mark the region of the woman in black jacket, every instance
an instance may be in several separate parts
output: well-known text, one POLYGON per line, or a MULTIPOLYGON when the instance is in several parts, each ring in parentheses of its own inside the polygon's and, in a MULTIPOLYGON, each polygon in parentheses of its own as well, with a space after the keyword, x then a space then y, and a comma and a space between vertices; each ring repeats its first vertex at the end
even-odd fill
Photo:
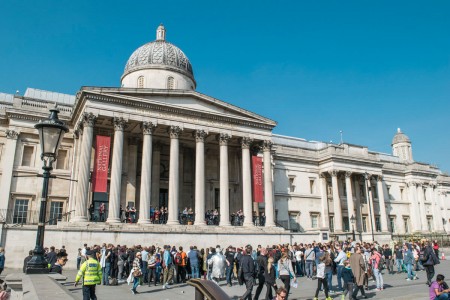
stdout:
POLYGON ((269 257, 268 260, 267 268, 265 268, 264 275, 265 279, 266 291, 266 295, 265 299, 268 300, 273 300, 272 287, 276 290, 277 288, 275 274, 275 270, 273 265, 274 261, 273 257, 269 257))

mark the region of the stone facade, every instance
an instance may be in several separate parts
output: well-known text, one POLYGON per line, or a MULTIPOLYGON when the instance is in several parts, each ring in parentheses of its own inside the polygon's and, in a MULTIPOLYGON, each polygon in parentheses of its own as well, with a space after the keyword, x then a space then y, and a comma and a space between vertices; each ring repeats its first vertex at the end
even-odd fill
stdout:
MULTIPOLYGON (((197 245, 249 243, 258 244, 317 240, 350 237, 353 230, 359 239, 389 241, 395 234, 442 233, 450 231, 450 176, 431 165, 413 161, 411 141, 400 129, 392 141, 393 155, 374 152, 363 146, 315 142, 273 134, 275 121, 195 91, 192 68, 184 53, 172 56, 165 52, 177 48, 171 44, 154 53, 140 54, 136 71, 127 67, 120 88, 84 87, 74 96, 30 89, 23 96, 0 94, 0 216, 2 220, 1 244, 9 251, 24 255, 33 248, 42 180, 37 176, 41 171, 39 139, 33 124, 48 116, 48 110, 57 101, 61 119, 71 128, 65 136, 52 172, 57 177, 50 180, 46 245, 65 245, 72 254, 83 243, 112 242, 118 244, 177 242, 188 247, 195 235, 197 245), (93 193, 91 184, 95 155, 95 139, 97 135, 112 137, 107 193, 93 193), (252 203, 251 155, 259 156, 263 159, 264 202, 252 203), (149 208, 168 206, 168 225, 150 224, 149 208), (136 206, 139 215, 136 224, 121 224, 121 207, 136 206), (179 226, 178 215, 185 207, 194 209, 196 217, 193 226, 179 226), (92 223, 89 207, 98 208, 102 202, 106 205, 105 222, 92 223), (221 213, 219 226, 205 226, 204 212, 215 209, 221 213), (241 209, 245 217, 243 226, 231 227, 229 215, 241 209), (264 214, 266 219, 264 226, 255 227, 252 216, 264 214), (156 60, 161 57, 181 57, 176 61, 156 60), (139 74, 145 74, 146 81, 140 81, 139 74)), ((160 26, 156 43, 165 42, 165 35, 160 26)), ((12 261, 13 267, 20 267, 21 258, 12 261)))

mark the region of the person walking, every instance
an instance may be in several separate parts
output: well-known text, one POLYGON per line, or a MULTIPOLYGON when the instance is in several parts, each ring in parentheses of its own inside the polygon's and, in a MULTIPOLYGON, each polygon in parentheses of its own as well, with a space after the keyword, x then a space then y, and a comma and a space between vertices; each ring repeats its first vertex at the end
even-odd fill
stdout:
POLYGON ((403 272, 402 268, 403 264, 403 261, 404 255, 402 247, 399 247, 397 244, 395 247, 395 257, 397 268, 397 273, 401 273, 403 272))
POLYGON ((227 249, 225 253, 226 261, 227 265, 226 270, 226 276, 227 286, 231 287, 232 285, 232 278, 235 261, 236 252, 234 248, 230 245, 227 249))
POLYGON ((392 260, 393 256, 392 249, 388 246, 390 245, 386 244, 383 251, 383 254, 387 269, 389 274, 393 274, 393 265, 392 260))
POLYGON ((407 281, 413 280, 418 278, 415 274, 413 270, 413 265, 415 261, 414 255, 412 251, 412 248, 411 244, 407 244, 403 247, 405 248, 404 263, 406 265, 407 273, 407 281))
POLYGON ((252 246, 248 245, 247 245, 244 250, 243 255, 240 259, 240 267, 243 279, 243 281, 246 287, 246 290, 244 294, 240 299, 243 300, 252 300, 252 291, 254 283, 254 277, 255 273, 254 268, 254 264, 253 260, 251 256, 252 252, 252 246))
POLYGON ((287 291, 287 295, 286 300, 288 300, 288 296, 290 291, 290 283, 291 279, 292 279, 296 280, 292 266, 292 263, 288 256, 288 255, 287 251, 283 251, 281 259, 278 262, 279 279, 283 282, 284 286, 284 287, 287 291))
POLYGON ((347 258, 347 256, 345 252, 339 245, 336 249, 338 253, 337 257, 334 260, 335 264, 336 262, 337 270, 337 277, 338 287, 338 291, 343 291, 342 282, 342 271, 344 267, 344 262, 347 258))
POLYGON ((190 249, 189 253, 187 254, 188 256, 189 264, 190 262, 191 274, 192 278, 198 278, 200 277, 199 272, 199 254, 196 247, 191 246, 190 249))
POLYGON ((381 258, 381 254, 376 250, 378 249, 374 248, 372 250, 372 257, 371 255, 370 260, 372 267, 373 273, 375 277, 376 281, 377 291, 383 291, 383 285, 384 287, 382 272, 381 274, 382 265, 381 258))
POLYGON ((328 285, 327 281, 325 277, 325 260, 327 259, 326 255, 324 255, 319 258, 319 263, 317 266, 316 274, 317 280, 317 286, 315 294, 314 300, 318 300, 318 296, 323 284, 323 288, 326 298, 326 300, 330 300, 333 298, 329 297, 328 291, 329 293, 328 285))
POLYGON ((170 252, 170 246, 166 244, 165 249, 165 250, 163 254, 163 261, 162 259, 163 265, 163 289, 167 289, 171 287, 169 287, 169 282, 173 279, 173 275, 174 271, 173 262, 172 256, 170 252))
POLYGON ((275 270, 273 266, 274 262, 274 261, 273 257, 268 257, 267 262, 267 266, 265 269, 264 275, 265 281, 266 291, 266 295, 265 300, 272 300, 273 298, 272 287, 276 292, 277 288, 275 274, 275 270))
POLYGON ((268 263, 267 258, 267 251, 265 248, 261 248, 260 253, 260 254, 257 258, 256 265, 257 269, 255 270, 256 272, 256 276, 258 280, 258 286, 255 292, 255 295, 254 300, 258 300, 261 292, 265 284, 265 278, 264 274, 266 273, 267 263, 268 263))
POLYGON ((362 296, 367 299, 363 286, 364 282, 365 270, 365 263, 363 257, 361 253, 361 248, 362 247, 359 246, 355 247, 355 253, 350 256, 350 266, 352 270, 355 280, 356 287, 353 292, 352 297, 352 299, 357 299, 356 297, 358 293, 358 291, 361 291, 362 296))
POLYGON ((351 300, 353 291, 353 287, 354 279, 353 273, 351 269, 350 264, 348 260, 347 259, 344 263, 344 268, 342 271, 342 276, 344 283, 344 291, 342 295, 341 296, 341 300, 345 300, 345 297, 348 293, 349 297, 349 300, 351 300))
POLYGON ((140 283, 140 279, 141 279, 143 273, 141 268, 141 264, 142 256, 141 252, 137 252, 133 261, 132 268, 133 283, 133 287, 131 289, 132 294, 138 294, 137 289, 140 283))
POLYGON ((424 250, 423 265, 426 271, 427 277, 427 282, 426 282, 428 286, 431 286, 432 281, 435 273, 434 266, 435 264, 439 263, 439 260, 435 253, 435 252, 430 242, 427 242, 427 244, 424 250))
POLYGON ((94 259, 95 253, 93 250, 86 251, 87 260, 81 265, 80 269, 77 274, 74 285, 76 287, 83 276, 83 288, 82 286, 83 294, 83 300, 97 300, 95 289, 97 284, 98 286, 101 282, 102 274, 102 269, 98 261, 94 259))
POLYGON ((305 270, 306 276, 308 279, 312 279, 313 275, 313 269, 315 258, 315 254, 314 250, 311 246, 311 244, 309 244, 306 246, 305 255, 304 253, 305 265, 305 270))

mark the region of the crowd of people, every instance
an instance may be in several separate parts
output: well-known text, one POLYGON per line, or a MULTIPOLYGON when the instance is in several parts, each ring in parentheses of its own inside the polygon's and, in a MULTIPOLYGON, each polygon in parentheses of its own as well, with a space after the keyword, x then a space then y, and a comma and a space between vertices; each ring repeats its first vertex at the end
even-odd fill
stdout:
MULTIPOLYGON (((90 246, 86 244, 78 250, 77 261, 78 274, 76 284, 84 277, 84 285, 92 285, 84 290, 87 300, 95 291, 95 284, 115 285, 127 282, 131 286, 131 293, 136 294, 140 285, 156 286, 161 285, 163 289, 168 289, 175 284, 181 284, 192 278, 202 278, 219 283, 222 279, 229 287, 238 284, 245 285, 246 290, 240 299, 274 299, 286 293, 284 300, 288 300, 290 290, 297 287, 297 277, 305 277, 309 280, 317 280, 317 288, 314 296, 317 300, 322 290, 328 300, 332 294, 340 293, 343 300, 348 295, 349 299, 357 299, 358 294, 367 299, 370 278, 376 282, 376 293, 384 291, 384 276, 397 273, 405 273, 407 281, 418 279, 417 271, 425 270, 430 295, 430 299, 448 299, 449 289, 441 274, 435 277, 434 265, 439 264, 439 247, 436 242, 424 241, 390 245, 380 245, 376 243, 360 243, 349 240, 345 242, 338 242, 284 245, 269 245, 265 247, 259 246, 254 249, 251 245, 240 247, 229 246, 224 249, 220 246, 198 249, 195 245, 187 248, 166 245, 162 247, 137 245, 133 246, 107 244, 90 246), (277 278, 282 282, 282 287, 277 286, 277 278), (260 294, 266 286, 265 296, 260 294), (256 292, 252 295, 254 287, 256 292)), ((61 273, 67 261, 67 253, 64 246, 59 250, 52 247, 46 250, 46 257, 52 272, 61 273)), ((24 262, 24 272, 27 264, 32 255, 32 251, 24 262)))

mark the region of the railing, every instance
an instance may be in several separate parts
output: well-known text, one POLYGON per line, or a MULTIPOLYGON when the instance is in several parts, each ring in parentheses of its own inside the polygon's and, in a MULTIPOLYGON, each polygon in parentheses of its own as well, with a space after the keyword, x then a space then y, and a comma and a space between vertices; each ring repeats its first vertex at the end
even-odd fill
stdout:
POLYGON ((392 237, 393 240, 400 243, 404 242, 408 242, 424 240, 424 239, 432 241, 437 240, 440 247, 446 247, 450 246, 450 236, 447 234, 431 233, 429 234, 402 234, 404 235, 397 234, 393 234, 392 237))
MULTIPOLYGON (((8 209, 0 210, 0 222, 3 222, 7 224, 12 224, 16 226, 29 225, 37 225, 39 220, 39 210, 20 210, 8 209)), ((72 212, 62 213, 51 213, 49 216, 47 212, 47 217, 46 224, 51 225, 56 225, 59 221, 67 219, 68 215, 70 215, 73 211, 72 212)))

